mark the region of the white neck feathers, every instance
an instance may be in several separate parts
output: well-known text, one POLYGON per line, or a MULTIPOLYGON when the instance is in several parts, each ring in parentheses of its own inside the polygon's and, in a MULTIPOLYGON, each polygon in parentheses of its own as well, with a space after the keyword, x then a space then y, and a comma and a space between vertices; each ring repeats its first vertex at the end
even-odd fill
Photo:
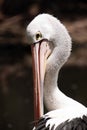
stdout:
POLYGON ((57 85, 58 71, 56 71, 55 75, 54 73, 52 74, 49 72, 47 73, 45 77, 44 90, 44 101, 46 106, 49 111, 57 109, 61 109, 69 107, 73 107, 73 106, 77 108, 81 107, 85 107, 83 105, 76 101, 71 98, 68 97, 60 91, 57 85))

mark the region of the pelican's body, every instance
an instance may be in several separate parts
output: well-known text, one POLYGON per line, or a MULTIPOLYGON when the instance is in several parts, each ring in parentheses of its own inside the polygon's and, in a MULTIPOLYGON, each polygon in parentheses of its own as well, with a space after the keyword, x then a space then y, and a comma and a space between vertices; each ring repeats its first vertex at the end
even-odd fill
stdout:
MULTIPOLYGON (((38 123, 35 129, 38 130, 48 129, 49 130, 87 130, 87 108, 78 102, 68 97, 60 91, 57 85, 57 81, 59 72, 60 69, 67 60, 70 54, 71 50, 71 39, 66 29, 63 24, 61 24, 59 20, 52 16, 47 14, 42 14, 40 15, 39 15, 28 25, 27 30, 28 36, 31 44, 32 43, 36 43, 36 44, 40 43, 40 45, 38 53, 38 55, 40 51, 40 58, 44 49, 44 59, 46 63, 45 65, 45 69, 43 73, 42 74, 42 70, 40 67, 40 72, 39 76, 41 76, 43 77, 42 78, 37 78, 37 82, 35 83, 39 84, 39 79, 42 87, 42 83, 44 87, 43 90, 44 90, 43 94, 44 102, 47 108, 50 112, 46 113, 48 114, 43 115, 43 111, 41 114, 42 117, 38 123), (42 76, 42 75, 44 72, 44 75, 42 76), (43 49, 42 50, 42 51, 39 50, 43 49), (46 43, 46 47, 45 45, 46 43)), ((42 98, 41 101, 39 102, 42 102, 42 98)), ((38 62, 41 63, 43 62, 38 62)), ((41 106, 40 109, 42 108, 41 106)))

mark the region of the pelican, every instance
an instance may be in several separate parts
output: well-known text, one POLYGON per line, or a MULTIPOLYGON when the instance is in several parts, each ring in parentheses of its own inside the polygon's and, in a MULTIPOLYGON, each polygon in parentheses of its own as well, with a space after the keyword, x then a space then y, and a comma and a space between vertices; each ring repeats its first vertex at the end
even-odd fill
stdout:
POLYGON ((70 55, 72 46, 72 41, 70 36, 67 30, 63 24, 56 18, 53 16, 49 14, 40 14, 34 18, 27 27, 27 33, 28 37, 30 46, 31 44, 33 62, 34 92, 34 110, 35 120, 39 120, 35 125, 34 129, 37 130, 87 130, 87 108, 83 105, 78 102, 67 96, 61 91, 60 90, 57 84, 57 82, 59 71, 64 64, 68 59, 70 55), (49 112, 48 113, 44 114, 44 110, 43 101, 49 112))

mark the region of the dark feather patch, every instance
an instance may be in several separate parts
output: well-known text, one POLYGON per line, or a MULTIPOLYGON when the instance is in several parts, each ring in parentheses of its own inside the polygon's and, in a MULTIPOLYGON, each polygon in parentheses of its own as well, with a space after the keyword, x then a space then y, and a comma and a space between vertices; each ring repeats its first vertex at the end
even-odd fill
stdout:
POLYGON ((47 118, 43 117, 41 118, 39 119, 41 120, 39 120, 35 129, 36 130, 49 130, 49 124, 48 127, 45 127, 47 120, 51 119, 48 117, 47 118))
MULTIPOLYGON (((71 121, 67 120, 64 122, 57 126, 55 130, 87 130, 87 116, 83 116, 83 118, 76 118, 72 120, 71 121)), ((46 126, 46 122, 50 119, 52 118, 46 117, 47 118, 44 117, 42 118, 38 121, 36 128, 34 129, 37 130, 49 130, 50 125, 49 124, 47 128, 46 126)), ((55 122, 51 129, 52 130, 54 130, 55 124, 55 122)))

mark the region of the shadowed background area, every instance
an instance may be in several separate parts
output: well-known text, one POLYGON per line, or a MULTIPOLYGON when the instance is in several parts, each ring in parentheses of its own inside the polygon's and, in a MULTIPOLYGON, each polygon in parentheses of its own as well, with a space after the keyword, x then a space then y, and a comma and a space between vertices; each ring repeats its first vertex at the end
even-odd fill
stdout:
POLYGON ((72 52, 71 56, 68 61, 61 70, 60 72, 59 79, 59 85, 61 90, 67 95, 73 98, 87 106, 87 1, 85 0, 79 0, 75 1, 71 0, 53 0, 55 1, 45 0, 0 0, 0 130, 28 130, 32 129, 33 125, 33 85, 32 66, 31 51, 26 35, 26 27, 31 20, 38 14, 43 12, 52 14, 60 19, 67 28, 72 38, 73 43, 72 44, 72 52))

